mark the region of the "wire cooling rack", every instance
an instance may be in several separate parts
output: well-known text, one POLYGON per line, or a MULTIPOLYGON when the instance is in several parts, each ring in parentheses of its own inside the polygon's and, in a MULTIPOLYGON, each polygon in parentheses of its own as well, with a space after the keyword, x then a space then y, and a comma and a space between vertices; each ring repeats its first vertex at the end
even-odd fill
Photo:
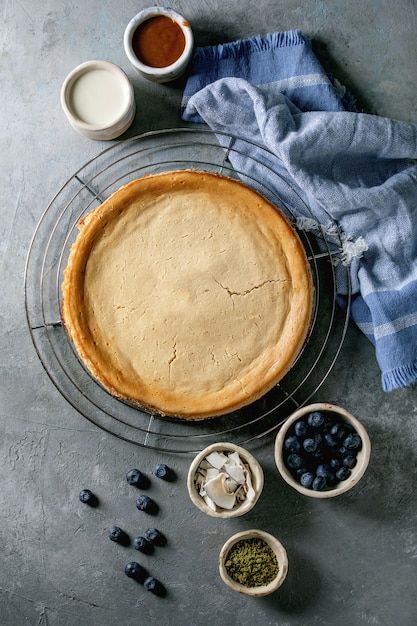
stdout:
MULTIPOLYGON (((31 242, 25 270, 25 302, 27 319, 34 346, 46 372, 63 397, 85 418, 107 433, 140 446, 171 452, 196 452, 217 441, 230 441, 241 444, 264 437, 276 431, 291 412, 303 405, 315 394, 329 374, 341 350, 349 319, 349 305, 344 313, 335 304, 336 288, 335 266, 337 262, 338 246, 328 240, 324 231, 314 238, 306 231, 299 231, 311 266, 316 292, 314 318, 308 341, 291 370, 279 384, 261 399, 245 408, 221 417, 191 422, 150 415, 112 397, 96 382, 78 359, 61 321, 61 286, 70 248, 78 232, 77 223, 81 217, 100 204, 112 193, 135 178, 166 171, 192 169, 214 172, 242 180, 268 197, 295 222, 295 218, 284 199, 294 192, 273 167, 270 153, 257 145, 232 135, 193 128, 180 128, 147 133, 114 144, 86 163, 68 179, 49 204, 41 218, 31 242)), ((350 284, 346 268, 346 285, 350 284)))

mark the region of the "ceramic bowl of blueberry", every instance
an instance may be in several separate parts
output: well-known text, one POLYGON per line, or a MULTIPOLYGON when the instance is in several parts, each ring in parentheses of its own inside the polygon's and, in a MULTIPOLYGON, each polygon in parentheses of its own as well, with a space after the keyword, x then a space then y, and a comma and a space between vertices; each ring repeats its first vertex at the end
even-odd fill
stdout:
POLYGON ((342 407, 325 403, 316 403, 301 408, 291 415, 281 428, 275 440, 275 461, 282 478, 292 487, 302 494, 316 498, 328 498, 337 496, 346 492, 356 485, 366 471, 370 457, 371 445, 369 437, 363 425, 355 417, 342 407))

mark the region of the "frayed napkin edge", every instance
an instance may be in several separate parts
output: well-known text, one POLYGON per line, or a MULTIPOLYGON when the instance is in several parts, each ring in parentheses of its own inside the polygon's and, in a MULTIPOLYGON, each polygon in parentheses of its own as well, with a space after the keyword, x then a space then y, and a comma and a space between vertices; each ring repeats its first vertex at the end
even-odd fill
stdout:
POLYGON ((279 32, 269 33, 264 37, 258 35, 245 39, 204 47, 197 47, 194 52, 193 60, 193 64, 206 63, 213 60, 241 57, 259 51, 272 50, 277 48, 301 45, 306 45, 311 47, 311 41, 303 35, 300 30, 293 30, 279 32))
POLYGON ((415 386, 417 381, 417 359, 408 364, 382 373, 382 386, 384 391, 389 392, 401 388, 415 386))

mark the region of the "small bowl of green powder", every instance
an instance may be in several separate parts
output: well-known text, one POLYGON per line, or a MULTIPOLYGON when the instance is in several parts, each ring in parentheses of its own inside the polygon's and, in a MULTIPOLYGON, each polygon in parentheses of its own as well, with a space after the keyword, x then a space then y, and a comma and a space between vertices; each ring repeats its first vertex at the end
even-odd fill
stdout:
POLYGON ((232 589, 240 593, 256 597, 266 596, 280 587, 285 579, 288 569, 288 562, 286 550, 280 542, 273 536, 263 531, 253 529, 235 534, 224 544, 219 556, 219 570, 222 580, 232 589))

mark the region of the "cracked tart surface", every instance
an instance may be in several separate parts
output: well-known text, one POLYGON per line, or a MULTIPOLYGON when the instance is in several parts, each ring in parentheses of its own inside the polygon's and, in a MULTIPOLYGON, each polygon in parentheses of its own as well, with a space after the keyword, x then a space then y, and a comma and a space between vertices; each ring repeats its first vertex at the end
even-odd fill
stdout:
POLYGON ((110 394, 151 413, 193 420, 218 416, 248 405, 265 394, 289 371, 304 344, 310 327, 314 298, 310 267, 303 247, 293 226, 283 213, 255 191, 238 181, 213 173, 185 170, 152 175, 130 182, 79 221, 79 235, 71 249, 63 281, 62 319, 81 361, 110 394))

